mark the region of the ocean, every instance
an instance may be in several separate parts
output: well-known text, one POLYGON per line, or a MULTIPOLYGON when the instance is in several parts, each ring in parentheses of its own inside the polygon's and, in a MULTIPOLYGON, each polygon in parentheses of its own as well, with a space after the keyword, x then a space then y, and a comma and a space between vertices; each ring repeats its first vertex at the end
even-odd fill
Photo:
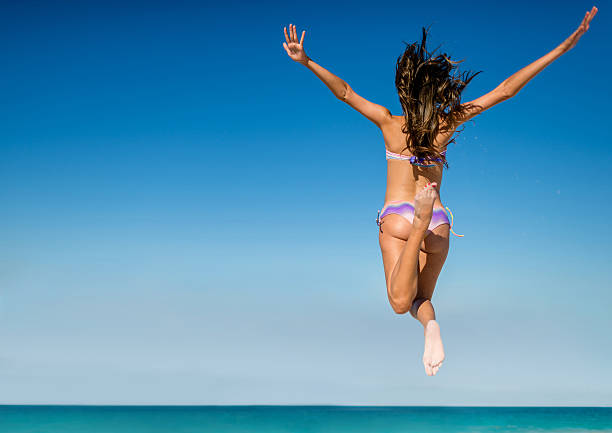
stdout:
POLYGON ((364 406, 31 406, 8 405, 0 407, 0 433, 119 433, 164 432, 181 433, 191 432, 238 433, 251 432, 264 433, 374 432, 381 433, 410 432, 444 433, 563 432, 612 432, 612 408, 596 407, 396 407, 364 406))

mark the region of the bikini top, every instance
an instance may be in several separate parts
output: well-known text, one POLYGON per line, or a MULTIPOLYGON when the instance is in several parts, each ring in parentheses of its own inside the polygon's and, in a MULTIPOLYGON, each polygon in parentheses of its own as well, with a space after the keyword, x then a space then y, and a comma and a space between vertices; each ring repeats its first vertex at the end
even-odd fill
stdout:
MULTIPOLYGON (((435 158, 431 159, 423 158, 419 158, 413 155, 413 156, 402 155, 397 153, 392 152, 386 149, 386 160, 392 159, 401 160, 408 160, 411 164, 422 167, 433 167, 437 164, 424 164, 428 161, 435 162, 442 162, 442 158, 435 158)), ((445 150, 440 155, 446 156, 446 150, 445 150)))

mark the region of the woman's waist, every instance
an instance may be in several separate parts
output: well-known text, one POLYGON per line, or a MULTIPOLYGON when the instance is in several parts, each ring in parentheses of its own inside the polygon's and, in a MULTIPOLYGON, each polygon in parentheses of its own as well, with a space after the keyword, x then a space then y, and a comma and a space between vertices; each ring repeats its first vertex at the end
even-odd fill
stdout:
MULTIPOLYGON (((407 194, 395 195, 386 194, 383 202, 383 206, 386 206, 390 204, 395 204, 408 203, 414 206, 415 202, 414 198, 416 194, 415 193, 411 194, 407 194)), ((445 207, 441 200, 439 196, 435 200, 433 206, 434 208, 438 207, 443 208, 445 207)))
MULTIPOLYGON (((381 210, 389 207, 395 207, 405 205, 407 205, 414 208, 415 204, 414 198, 409 199, 405 198, 399 199, 384 199, 381 210)), ((433 210, 444 210, 445 208, 444 204, 437 198, 433 205, 433 210)))

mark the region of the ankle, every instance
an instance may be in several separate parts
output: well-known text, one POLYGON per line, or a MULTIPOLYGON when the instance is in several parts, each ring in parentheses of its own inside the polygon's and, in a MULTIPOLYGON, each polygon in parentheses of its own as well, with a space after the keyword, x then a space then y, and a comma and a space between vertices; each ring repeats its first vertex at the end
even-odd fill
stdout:
POLYGON ((431 319, 425 323, 424 327, 424 331, 426 332, 432 330, 439 330, 439 325, 435 319, 431 319))

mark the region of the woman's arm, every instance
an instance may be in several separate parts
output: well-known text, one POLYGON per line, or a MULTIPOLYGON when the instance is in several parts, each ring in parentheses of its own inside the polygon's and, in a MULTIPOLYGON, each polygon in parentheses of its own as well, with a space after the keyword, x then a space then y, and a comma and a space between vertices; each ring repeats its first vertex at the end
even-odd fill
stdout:
POLYGON ((508 99, 516 95, 520 89, 536 75, 555 60, 575 46, 580 37, 588 30, 590 22, 598 10, 594 5, 591 11, 587 11, 579 27, 562 43, 550 52, 523 68, 506 79, 492 91, 472 101, 462 104, 467 107, 466 114, 455 127, 464 122, 481 113, 500 102, 508 99))
POLYGON ((367 100, 359 95, 343 80, 315 62, 306 55, 303 46, 305 32, 304 30, 298 43, 295 25, 290 24, 290 34, 288 36, 286 26, 284 30, 286 42, 283 43, 284 48, 291 59, 305 66, 315 74, 332 92, 337 98, 347 103, 380 127, 392 119, 392 115, 388 109, 380 105, 367 100))

